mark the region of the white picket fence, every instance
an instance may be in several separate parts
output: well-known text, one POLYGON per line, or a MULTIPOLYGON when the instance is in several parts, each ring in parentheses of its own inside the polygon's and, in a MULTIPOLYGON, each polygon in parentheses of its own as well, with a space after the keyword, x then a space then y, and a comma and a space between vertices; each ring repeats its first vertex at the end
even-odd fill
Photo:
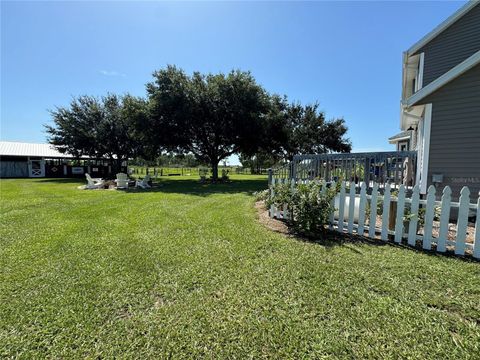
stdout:
MULTIPOLYGON (((335 197, 333 205, 336 209, 330 216, 330 228, 338 231, 365 236, 374 239, 379 235, 381 240, 387 241, 391 235, 395 243, 402 243, 415 246, 420 242, 424 250, 435 250, 442 253, 452 249, 456 255, 470 254, 475 258, 480 259, 480 195, 475 203, 470 203, 470 191, 467 186, 462 188, 458 202, 452 201, 452 192, 449 186, 445 187, 440 201, 436 201, 436 190, 434 186, 430 186, 426 195, 426 199, 421 199, 418 184, 412 189, 410 198, 406 196, 407 190, 403 184, 398 189, 398 195, 392 196, 389 183, 385 186, 383 196, 379 191, 378 183, 374 183, 369 195, 365 183, 361 183, 360 187, 354 183, 341 182, 340 190, 335 197), (390 203, 396 203, 395 224, 394 229, 389 229, 390 203), (418 232, 418 215, 420 206, 425 209, 423 233, 418 232), (476 221, 474 230, 468 226, 468 218, 471 213, 476 214, 476 221), (467 230, 474 231, 473 242, 467 242, 467 230), (450 222, 452 209, 458 209, 456 221, 450 222), (377 205, 380 201, 382 210, 381 221, 377 217, 377 205), (434 221, 436 208, 440 209, 439 221, 434 221), (405 206, 408 206, 409 220, 405 219, 405 206), (370 204, 371 213, 367 214, 367 203, 370 204), (436 232, 434 233, 434 222, 436 232)), ((285 205, 282 210, 272 205, 269 216, 280 218, 288 218, 285 205)), ((323 181, 322 191, 325 191, 327 184, 323 181)), ((337 185, 333 182, 328 185, 334 189, 337 185)), ((290 186, 296 186, 294 182, 289 182, 290 186)), ((271 186, 272 196, 275 186, 271 186)), ((308 183, 308 179, 301 182, 308 183)))

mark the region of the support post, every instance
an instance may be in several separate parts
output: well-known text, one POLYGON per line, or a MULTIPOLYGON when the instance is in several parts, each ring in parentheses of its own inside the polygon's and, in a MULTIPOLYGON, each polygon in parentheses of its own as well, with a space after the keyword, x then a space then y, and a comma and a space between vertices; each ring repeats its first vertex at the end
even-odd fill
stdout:
POLYGON ((296 161, 295 156, 292 161, 292 171, 291 178, 294 180, 296 180, 296 161))

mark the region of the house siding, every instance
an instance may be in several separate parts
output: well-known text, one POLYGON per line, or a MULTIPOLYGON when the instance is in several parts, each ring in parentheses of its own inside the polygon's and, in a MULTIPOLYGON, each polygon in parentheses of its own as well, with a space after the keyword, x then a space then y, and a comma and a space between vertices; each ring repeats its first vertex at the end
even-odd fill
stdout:
POLYGON ((480 2, 466 14, 418 51, 417 53, 424 52, 423 87, 427 85, 475 53, 480 50, 480 2))
POLYGON ((462 186, 468 186, 472 194, 472 203, 480 191, 480 64, 473 68, 424 99, 421 103, 425 104, 432 103, 432 111, 428 176, 428 185, 431 185, 432 174, 443 174, 444 181, 440 188, 441 192, 444 186, 449 185, 452 189, 453 195, 457 198, 462 186))

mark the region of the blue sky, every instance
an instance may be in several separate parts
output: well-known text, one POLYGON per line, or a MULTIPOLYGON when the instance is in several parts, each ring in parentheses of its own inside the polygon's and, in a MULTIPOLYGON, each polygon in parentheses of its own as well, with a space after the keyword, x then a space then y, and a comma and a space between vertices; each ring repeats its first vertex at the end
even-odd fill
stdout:
POLYGON ((145 95, 145 83, 151 80, 151 72, 172 63, 188 71, 227 72, 233 68, 251 71, 258 81, 268 90, 305 103, 318 101, 328 117, 345 117, 354 151, 372 151, 393 149, 386 139, 399 131, 399 106, 401 86, 401 61, 403 52, 466 2, 459 2, 175 2, 1 2, 1 128, 0 139, 4 140, 42 142, 47 141, 42 125, 50 122, 48 109, 68 104, 72 96, 85 94, 100 95, 111 92, 145 95))

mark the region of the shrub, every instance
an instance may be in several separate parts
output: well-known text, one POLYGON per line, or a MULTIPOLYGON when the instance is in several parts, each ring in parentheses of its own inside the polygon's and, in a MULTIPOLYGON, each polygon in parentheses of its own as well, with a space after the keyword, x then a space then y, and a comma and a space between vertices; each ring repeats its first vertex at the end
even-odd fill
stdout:
POLYGON ((288 219, 291 223, 296 231, 309 236, 323 234, 325 230, 325 226, 328 224, 331 213, 335 210, 333 204, 333 199, 336 193, 336 189, 327 188, 322 193, 322 184, 317 182, 312 182, 308 184, 302 184, 292 187, 287 184, 276 185, 273 189, 275 194, 269 199, 269 205, 273 204, 277 207, 282 208, 285 206, 288 212, 288 219))
POLYGON ((254 192, 253 195, 255 199, 256 203, 258 201, 263 201, 267 202, 269 198, 270 191, 269 189, 265 189, 265 190, 254 192))
MULTIPOLYGON (((410 204, 407 205, 409 206, 406 205, 404 213, 403 221, 406 222, 410 222, 412 219, 417 218, 419 227, 423 227, 425 225, 426 207, 424 206, 419 207, 418 212, 417 214, 411 212, 410 208, 410 204)), ((435 206, 434 209, 434 215, 433 220, 438 221, 440 220, 441 211, 441 207, 439 206, 435 206)))
MULTIPOLYGON (((418 226, 423 227, 425 223, 426 210, 425 206, 420 205, 417 213, 412 213, 411 210, 411 204, 406 203, 405 206, 404 212, 403 221, 408 224, 409 222, 415 218, 416 218, 418 222, 418 226)), ((441 208, 440 206, 435 206, 434 209, 434 220, 440 220, 441 208)), ((393 197, 398 198, 398 191, 396 190, 391 192, 393 197)))

